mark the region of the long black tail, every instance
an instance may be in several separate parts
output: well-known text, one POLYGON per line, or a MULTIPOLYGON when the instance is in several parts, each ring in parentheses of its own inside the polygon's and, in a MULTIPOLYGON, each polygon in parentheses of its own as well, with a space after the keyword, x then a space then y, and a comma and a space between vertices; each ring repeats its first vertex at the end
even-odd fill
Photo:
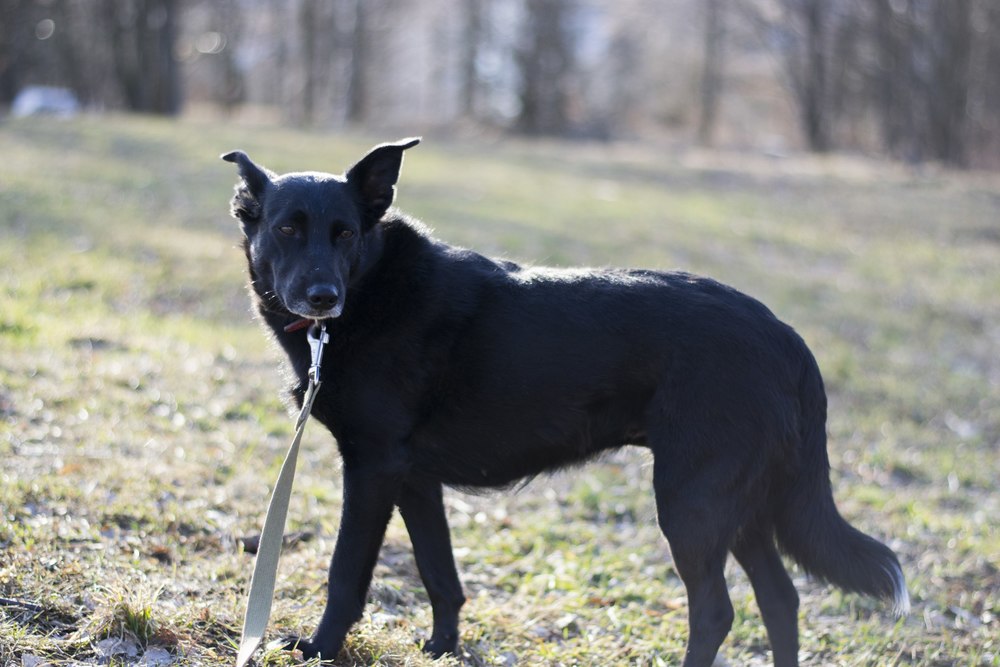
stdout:
POLYGON ((829 475, 829 462, 826 446, 826 398, 819 370, 814 359, 807 353, 800 385, 801 424, 800 467, 779 501, 775 518, 776 535, 779 547, 810 574, 844 589, 891 601, 896 614, 903 615, 909 612, 909 599, 903 573, 895 553, 883 544, 853 527, 841 517, 834 502, 829 475))

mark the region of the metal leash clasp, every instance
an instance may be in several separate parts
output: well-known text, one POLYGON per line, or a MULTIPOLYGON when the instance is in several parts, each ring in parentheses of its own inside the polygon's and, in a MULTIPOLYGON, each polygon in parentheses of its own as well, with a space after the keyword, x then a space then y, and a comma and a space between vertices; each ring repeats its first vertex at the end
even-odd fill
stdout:
POLYGON ((307 339, 311 349, 311 365, 309 369, 308 374, 311 383, 317 386, 320 384, 320 370, 324 347, 329 342, 330 338, 326 330, 326 326, 325 322, 317 322, 310 327, 307 333, 307 339))

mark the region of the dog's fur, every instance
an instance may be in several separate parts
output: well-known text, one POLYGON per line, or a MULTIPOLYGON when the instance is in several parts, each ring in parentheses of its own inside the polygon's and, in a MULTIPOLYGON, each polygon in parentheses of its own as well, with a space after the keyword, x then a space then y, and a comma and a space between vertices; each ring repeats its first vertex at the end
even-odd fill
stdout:
POLYGON ((309 640, 289 639, 307 657, 335 658, 352 624, 360 617, 386 526, 396 506, 402 514, 433 609, 433 632, 424 649, 435 655, 456 651, 463 592, 454 565, 441 487, 503 487, 538 473, 574 464, 627 444, 651 449, 658 520, 688 594, 690 631, 684 666, 709 666, 734 620, 723 571, 730 551, 750 577, 778 666, 797 665, 797 594, 779 556, 778 548, 815 576, 848 590, 891 600, 900 613, 909 605, 902 571, 892 550, 850 526, 837 512, 831 491, 825 432, 826 398, 819 370, 803 340, 759 302, 713 280, 678 272, 534 268, 494 259, 435 240, 421 224, 391 209, 404 150, 418 143, 411 140, 376 147, 343 176, 312 172, 274 175, 237 150, 222 157, 237 164, 241 178, 231 207, 244 232, 252 287, 261 316, 287 354, 298 383, 292 391, 300 402, 308 381, 309 351, 301 320, 325 320, 332 338, 323 359, 324 381, 311 413, 335 436, 343 460, 344 500, 340 529, 330 569, 327 604, 317 630, 309 640))

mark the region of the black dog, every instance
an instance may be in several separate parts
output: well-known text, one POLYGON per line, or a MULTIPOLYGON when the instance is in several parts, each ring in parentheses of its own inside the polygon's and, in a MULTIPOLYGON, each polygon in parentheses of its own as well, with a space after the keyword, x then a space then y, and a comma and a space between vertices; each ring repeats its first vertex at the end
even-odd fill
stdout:
POLYGON ((802 339, 757 301, 715 281, 687 274, 639 270, 570 270, 524 267, 439 242, 420 224, 390 209, 404 151, 419 140, 379 145, 342 176, 311 172, 274 175, 237 150, 223 158, 238 165, 242 183, 237 186, 231 212, 242 223, 251 281, 260 314, 287 353, 298 381, 293 394, 302 401, 310 359, 305 324, 323 319, 332 337, 324 355, 324 380, 311 413, 334 434, 343 460, 344 488, 343 516, 330 569, 326 609, 311 640, 289 640, 308 657, 334 658, 362 610, 387 524, 396 506, 403 517, 433 609, 433 632, 424 649, 436 656, 456 650, 463 593, 454 565, 441 487, 503 487, 525 477, 577 463, 626 444, 647 446, 654 455, 653 480, 659 523, 688 594, 690 631, 684 666, 710 666, 734 617, 723 572, 730 551, 750 577, 778 666, 797 665, 797 594, 780 558, 779 548, 811 574, 845 589, 892 600, 900 613, 909 605, 903 574, 894 552, 841 519, 832 496, 825 434, 826 398, 818 366, 802 339))

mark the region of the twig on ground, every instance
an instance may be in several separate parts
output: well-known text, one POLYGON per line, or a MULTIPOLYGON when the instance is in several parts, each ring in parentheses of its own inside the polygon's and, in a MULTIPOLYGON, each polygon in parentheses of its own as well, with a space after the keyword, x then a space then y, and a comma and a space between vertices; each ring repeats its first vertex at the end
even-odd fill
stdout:
POLYGON ((37 604, 21 600, 0 597, 0 606, 9 607, 18 607, 28 611, 37 612, 39 613, 44 611, 43 607, 37 604))

